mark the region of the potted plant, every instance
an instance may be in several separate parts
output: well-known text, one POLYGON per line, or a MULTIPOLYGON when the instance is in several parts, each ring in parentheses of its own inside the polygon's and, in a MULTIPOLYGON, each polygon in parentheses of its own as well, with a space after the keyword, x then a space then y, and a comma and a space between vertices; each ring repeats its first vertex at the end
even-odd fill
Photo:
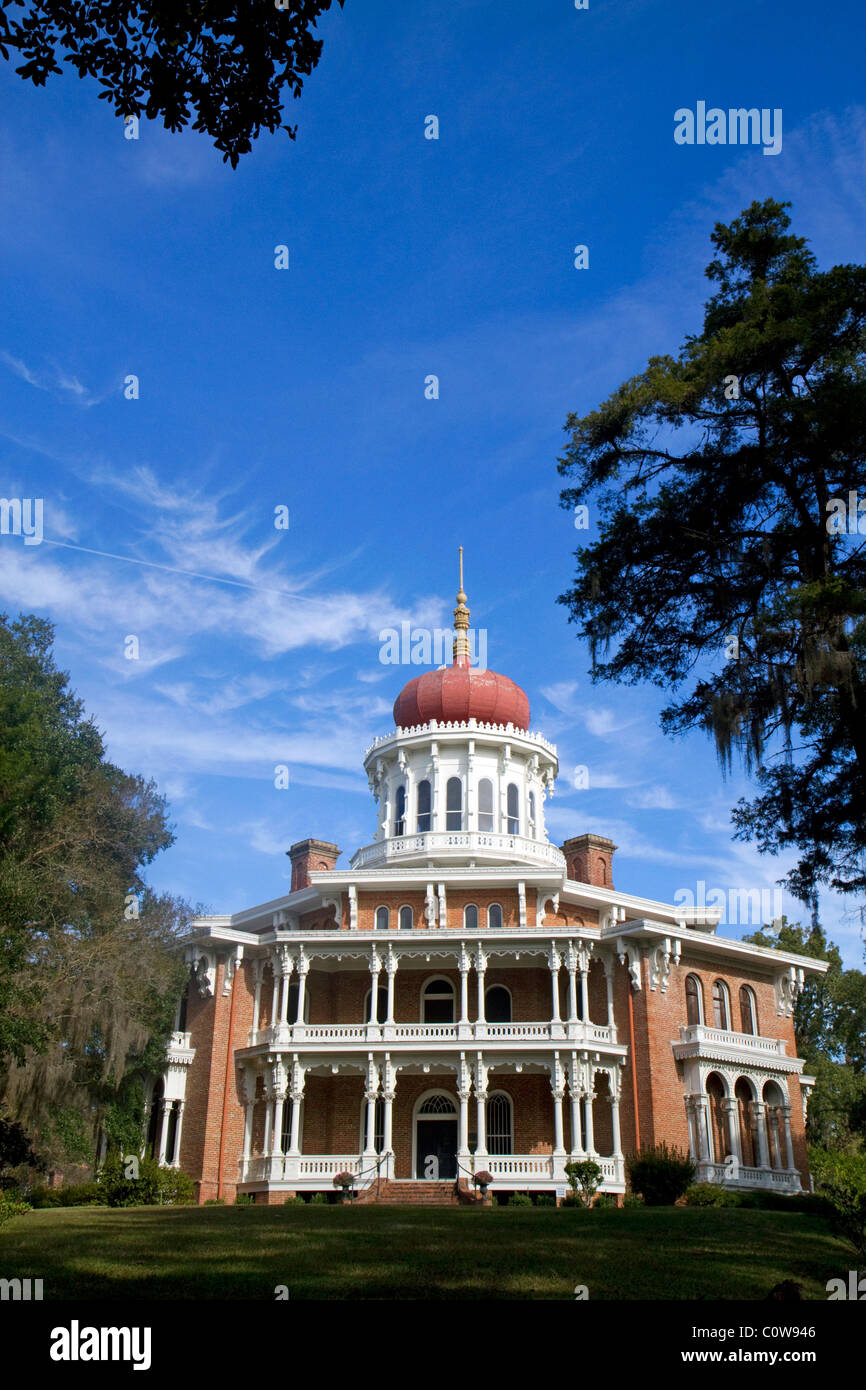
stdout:
POLYGON ((355 1175, 347 1171, 342 1171, 335 1175, 333 1180, 333 1184, 340 1194, 341 1201, 348 1197, 350 1201, 355 1195, 354 1185, 355 1183, 355 1175))
POLYGON ((473 1179, 474 1183, 479 1190, 482 1203, 486 1200, 488 1188, 494 1181, 492 1174, 485 1170, 475 1174, 473 1179))

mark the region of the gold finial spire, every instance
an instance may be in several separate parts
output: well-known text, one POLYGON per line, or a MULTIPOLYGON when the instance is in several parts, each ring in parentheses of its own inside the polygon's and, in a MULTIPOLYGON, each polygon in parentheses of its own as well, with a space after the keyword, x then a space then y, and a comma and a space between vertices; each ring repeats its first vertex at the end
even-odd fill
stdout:
POLYGON ((457 606, 454 611, 454 619, 455 637, 453 650, 454 654, 454 664, 460 664, 460 658, 469 659, 470 651, 467 634, 469 627, 470 611, 466 604, 467 596, 463 588, 463 547, 459 546, 459 591, 457 595, 457 606))

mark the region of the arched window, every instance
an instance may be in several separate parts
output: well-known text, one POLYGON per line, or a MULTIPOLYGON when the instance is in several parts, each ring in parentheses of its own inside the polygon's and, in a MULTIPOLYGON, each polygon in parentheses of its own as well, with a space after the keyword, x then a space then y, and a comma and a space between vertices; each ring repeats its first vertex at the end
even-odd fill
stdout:
POLYGON ((411 906, 405 905, 399 909, 399 929, 409 930, 413 928, 413 911, 411 906))
POLYGON ((739 997, 741 1020, 741 1031, 745 1034, 755 1035, 758 1031, 757 1020, 757 1009, 755 996, 753 991, 748 985, 740 987, 739 997))
POLYGON ((713 986, 713 998, 715 1026, 726 1031, 730 1029, 730 1011, 729 994, 726 984, 720 980, 716 980, 713 986))
POLYGON ((396 789, 395 806, 394 836, 403 836, 405 832, 406 792, 405 786, 401 785, 396 789))
POLYGON ((484 778, 479 782, 478 791, 478 831, 493 832, 494 826, 493 782, 488 778, 484 778))
MULTIPOLYGON (((386 986, 380 986, 377 991, 377 1013, 375 1021, 381 1023, 385 1022, 387 1015, 387 1009, 388 991, 386 986)), ((370 1009, 372 989, 367 989, 364 1000, 364 1009, 362 1022, 367 1023, 370 1019, 370 1009)))
POLYGON ((422 999, 422 1023, 454 1023, 455 995, 453 983, 445 979, 438 978, 428 982, 424 987, 422 999))
POLYGON ((606 858, 602 856, 598 856, 597 861, 597 869, 599 880, 599 886, 610 886, 609 881, 609 870, 606 858))
POLYGON ((427 1098, 418 1109, 418 1116, 443 1115, 449 1116, 457 1113, 456 1107, 453 1100, 448 1096, 436 1094, 427 1098))
POLYGON ((487 915, 487 924, 488 928, 501 929, 503 925, 503 917, 501 905, 497 903, 493 903, 488 906, 487 915))
POLYGON ((510 1096, 503 1092, 493 1092, 489 1097, 487 1103, 487 1140, 488 1152, 493 1156, 513 1153, 513 1137, 512 1104, 510 1096))
POLYGON ((446 789, 446 831, 462 831, 462 784, 458 777, 448 778, 446 789))
POLYGON ((388 930, 390 923, 390 913, 388 907, 381 906, 376 909, 375 920, 375 926, 377 930, 388 930))
POLYGON ((516 784, 512 783, 507 786, 507 833, 515 835, 520 834, 519 805, 519 792, 516 784))
POLYGON ((467 904, 464 909, 464 928, 470 930, 476 930, 478 927, 478 909, 476 905, 472 904, 467 904))
POLYGON ((536 804, 535 793, 530 791, 528 795, 529 819, 529 836, 535 839, 536 827, 536 804))
POLYGON ((512 1021, 511 995, 506 987, 496 985, 487 989, 485 995, 485 1016, 487 1021, 491 1023, 506 1023, 512 1021))
POLYGON ((703 1023, 703 1003, 701 982, 695 974, 689 974, 686 979, 685 986, 687 1017, 688 1025, 699 1024, 703 1023))
POLYGON ((422 780, 417 786, 417 833, 423 833, 431 830, 431 785, 429 780, 422 780))

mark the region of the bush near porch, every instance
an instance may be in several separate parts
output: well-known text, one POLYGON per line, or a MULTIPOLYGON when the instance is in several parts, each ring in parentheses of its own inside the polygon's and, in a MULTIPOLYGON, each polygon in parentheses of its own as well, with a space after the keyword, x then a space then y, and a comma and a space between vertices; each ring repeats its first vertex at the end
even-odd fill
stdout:
POLYGON ((277 1285, 288 1285, 291 1300, 393 1299, 573 1299, 574 1285, 587 1284, 590 1299, 761 1299, 785 1279, 801 1284, 804 1298, 825 1300, 827 1280, 845 1275, 851 1264, 850 1248, 816 1215, 789 1210, 633 1206, 567 1212, 543 1207, 418 1208, 301 1203, 297 1205, 46 1209, 15 1217, 4 1226, 0 1246, 4 1278, 27 1277, 37 1268, 44 1280, 44 1299, 272 1299, 277 1285))

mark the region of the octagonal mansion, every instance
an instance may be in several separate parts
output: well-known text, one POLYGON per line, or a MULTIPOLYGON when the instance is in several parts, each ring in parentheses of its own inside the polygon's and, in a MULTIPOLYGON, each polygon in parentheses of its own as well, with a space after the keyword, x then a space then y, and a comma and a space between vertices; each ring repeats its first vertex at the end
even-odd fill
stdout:
POLYGON ((700 1179, 795 1192, 808 1185, 804 1125, 809 1086, 796 1052, 791 1010, 806 973, 825 969, 821 962, 717 936, 718 909, 691 910, 616 890, 613 842, 588 832, 555 846, 546 835, 544 809, 558 770, 556 748, 530 727, 529 699, 510 678, 469 666, 467 601, 460 586, 452 666, 411 679, 394 702, 395 729, 374 740, 363 761, 378 810, 375 836, 340 869, 338 846, 312 837, 291 846, 291 892, 238 913, 195 918, 182 942, 191 970, 162 1077, 154 1079, 149 1099, 148 1145, 156 1157, 195 1176, 199 1201, 248 1193, 266 1204, 321 1191, 333 1195, 335 1175, 350 1172, 361 1201, 474 1201, 474 1174, 491 1173, 496 1196, 517 1191, 565 1193, 568 1158, 594 1156, 603 1173, 603 1191, 625 1192, 625 1154, 663 1140, 693 1154, 700 1179))

